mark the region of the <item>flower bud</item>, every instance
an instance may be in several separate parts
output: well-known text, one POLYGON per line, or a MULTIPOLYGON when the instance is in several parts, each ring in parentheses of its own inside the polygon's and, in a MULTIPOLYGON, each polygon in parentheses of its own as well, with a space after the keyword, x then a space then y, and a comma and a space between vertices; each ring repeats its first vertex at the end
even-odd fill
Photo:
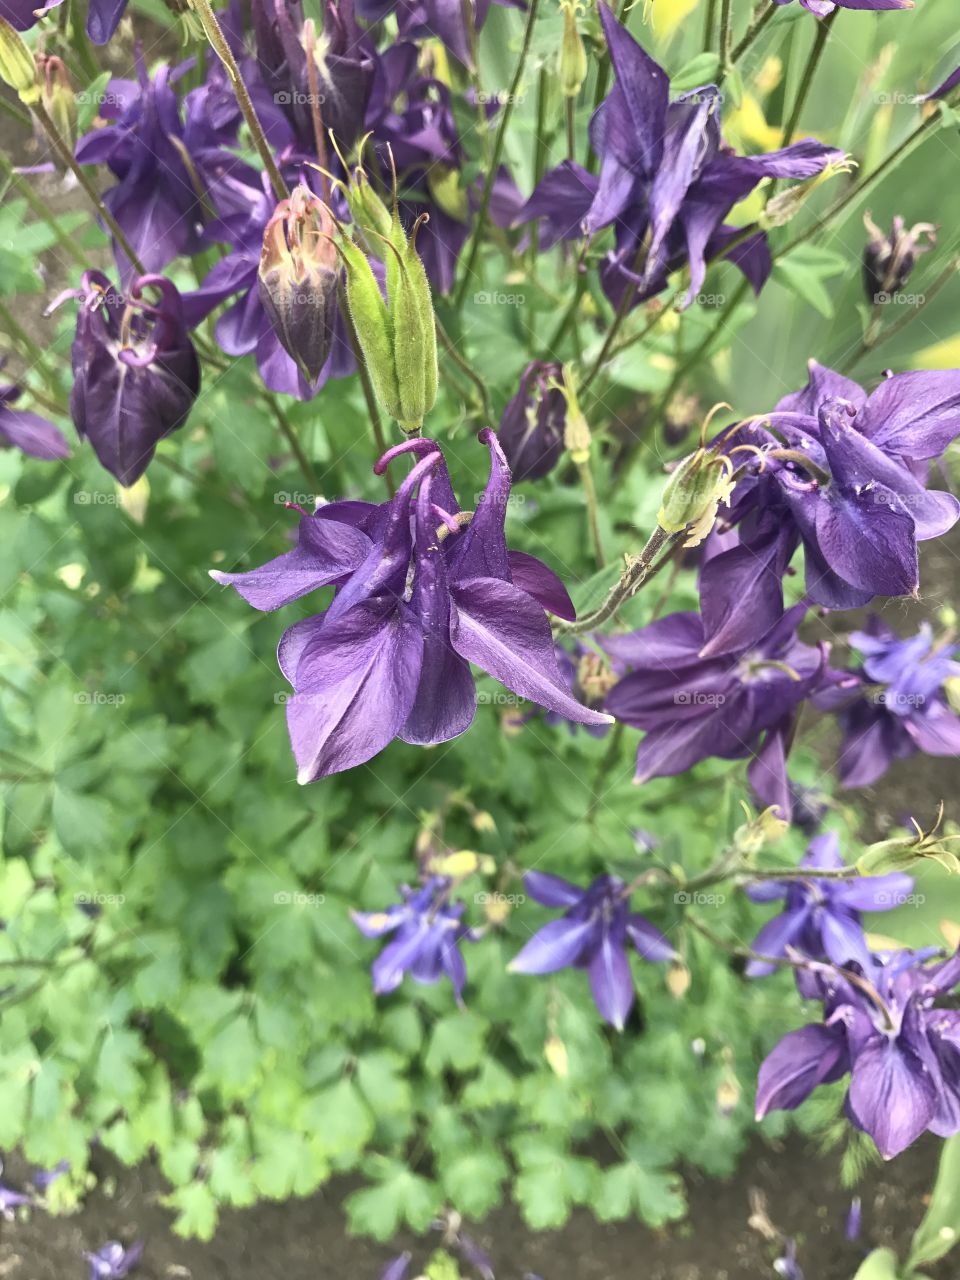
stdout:
POLYGON ((855 163, 847 155, 837 152, 837 159, 827 165, 819 174, 784 191, 770 198, 757 221, 759 227, 764 231, 787 225, 800 211, 808 199, 822 184, 838 174, 848 173, 855 167, 855 163))
POLYGON ((588 72, 588 61, 584 45, 577 26, 577 7, 576 0, 563 0, 561 7, 563 11, 564 26, 559 63, 559 77, 561 92, 566 98, 575 98, 579 93, 588 72))
POLYGON ((550 1034, 544 1044, 544 1056, 552 1071, 561 1079, 566 1079, 569 1075, 569 1064, 567 1048, 564 1042, 557 1034, 550 1034))
POLYGON ((534 361, 526 366, 521 376, 518 390, 505 407, 499 425, 498 436, 515 481, 542 479, 555 467, 563 452, 566 402, 558 383, 562 376, 561 364, 554 362, 534 361))
POLYGON ((873 305, 886 300, 886 295, 895 294, 906 284, 919 256, 936 244, 936 227, 929 223, 918 223, 907 231, 903 218, 898 215, 894 217, 890 235, 885 235, 867 212, 864 216, 864 224, 869 235, 863 258, 863 279, 868 301, 873 305), (927 243, 921 243, 923 237, 927 237, 927 243))
POLYGON ((20 34, 4 19, 0 16, 0 79, 15 90, 24 104, 29 105, 39 102, 41 95, 40 80, 33 55, 20 34))
POLYGON ((948 872, 960 872, 960 860, 950 846, 960 840, 960 835, 938 835, 943 815, 942 806, 936 822, 930 831, 924 832, 918 826, 914 835, 908 833, 869 845, 856 863, 858 873, 868 876, 909 869, 921 859, 929 859, 937 862, 948 872))
POLYGON ((664 489, 657 518, 659 526, 664 532, 675 534, 689 528, 689 536, 684 545, 695 546, 705 538, 714 522, 719 504, 727 500, 732 490, 730 462, 724 456, 709 452, 702 447, 679 462, 671 474, 664 489))
POLYGON ((590 427, 579 405, 573 372, 568 365, 563 370, 563 377, 560 388, 566 402, 566 417, 564 431, 564 446, 572 462, 579 467, 586 465, 589 460, 592 438, 590 427))
POLYGON ((325 205, 306 186, 300 185, 287 199, 281 200, 265 228, 258 275, 259 296, 275 333, 284 350, 292 357, 308 381, 315 383, 329 355, 333 341, 339 266, 333 237, 334 222, 325 205))
POLYGON ((77 112, 75 96, 65 64, 59 57, 48 55, 38 55, 37 64, 42 76, 42 88, 41 99, 45 108, 55 123, 57 133, 71 151, 75 148, 77 137, 77 112))

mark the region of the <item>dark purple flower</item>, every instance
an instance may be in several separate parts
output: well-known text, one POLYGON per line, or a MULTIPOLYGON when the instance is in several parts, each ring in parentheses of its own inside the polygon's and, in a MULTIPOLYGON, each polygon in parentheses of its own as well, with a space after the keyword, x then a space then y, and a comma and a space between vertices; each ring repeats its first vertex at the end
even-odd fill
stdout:
POLYGON ((739 230, 724 223, 729 212, 765 178, 810 178, 841 159, 843 154, 809 138, 767 155, 738 156, 722 144, 719 119, 720 94, 716 86, 704 86, 670 100, 668 75, 616 20, 606 3, 598 6, 615 74, 615 86, 594 115, 590 128, 591 146, 601 160, 599 179, 570 161, 546 175, 516 219, 518 223, 544 218, 547 243, 615 226, 616 246, 602 269, 603 288, 613 303, 618 304, 629 286, 634 286, 637 304, 663 290, 669 274, 687 263, 690 273, 688 304, 701 289, 708 260, 726 252, 759 292, 772 267, 766 237, 762 231, 732 246, 739 230))
POLYGON ((35 25, 45 13, 59 6, 62 0, 47 0, 47 4, 39 0, 0 0, 0 18, 10 24, 15 30, 26 31, 35 25))
POLYGON ((476 693, 469 663, 474 663, 514 692, 583 724, 607 724, 607 717, 578 704, 569 694, 557 663, 547 612, 570 619, 574 611, 561 581, 537 558, 507 549, 504 528, 511 476, 492 430, 479 435, 491 452, 490 478, 474 513, 462 512, 453 493, 441 450, 434 441, 414 438, 388 451, 374 468, 380 474, 397 455, 413 453, 419 458, 391 501, 381 504, 337 502, 302 517, 297 548, 249 573, 211 573, 216 581, 234 586, 253 607, 271 611, 324 585, 338 588, 326 612, 294 624, 281 639, 278 662, 296 692, 287 704, 288 725, 302 783, 365 763, 396 737, 422 746, 449 740, 467 730, 475 715, 476 693))
POLYGON ((716 657, 703 655, 705 635, 702 616, 694 613, 674 613, 630 634, 598 637, 598 643, 612 658, 616 669, 626 672, 605 699, 604 706, 616 719, 647 732, 638 749, 636 782, 680 774, 711 755, 732 760, 754 755, 749 778, 756 793, 768 805, 778 805, 786 816, 791 802, 785 768, 786 747, 797 706, 819 685, 825 670, 826 652, 799 642, 795 632, 806 610, 801 603, 769 625, 756 644, 716 657))
POLYGON ((844 736, 837 765, 844 786, 867 786, 877 781, 894 761, 921 752, 934 756, 960 756, 960 718, 949 704, 945 687, 960 676, 959 647, 937 643, 928 624, 924 624, 916 635, 901 640, 879 618, 871 617, 865 630, 850 635, 851 642, 863 657, 860 671, 843 676, 815 698, 820 709, 837 710, 844 736))
POLYGON ((59 460, 70 456, 71 451, 67 442, 57 427, 46 419, 30 411, 17 408, 15 404, 23 390, 15 384, 0 384, 0 444, 20 449, 26 455, 45 460, 59 460))
POLYGON ((180 295, 172 282, 159 275, 148 275, 135 279, 126 297, 117 292, 104 274, 92 270, 83 275, 81 289, 63 294, 57 302, 71 296, 81 299, 71 356, 74 380, 71 392, 71 415, 81 437, 89 439, 102 465, 124 486, 130 486, 145 472, 159 441, 184 424, 200 388, 200 367, 184 321, 180 295), (147 300, 154 289, 160 295, 156 302, 147 300))
MULTIPOLYGON (((232 170, 246 167, 225 148, 235 140, 240 118, 235 103, 222 106, 224 87, 220 79, 188 96, 185 124, 173 84, 187 68, 186 64, 175 70, 162 65, 151 80, 138 56, 138 81, 111 79, 104 92, 101 113, 115 122, 87 133, 77 144, 76 157, 82 164, 107 164, 119 182, 104 195, 104 200, 147 272, 159 271, 180 254, 196 254, 203 246, 204 201, 211 204, 217 187, 232 170)), ((117 244, 113 247, 120 277, 126 284, 135 271, 117 244)))
POLYGON ((139 1241, 127 1248, 115 1241, 110 1241, 94 1252, 84 1254, 90 1266, 89 1280, 121 1280, 129 1274, 139 1261, 143 1253, 143 1244, 139 1241))
MULTIPOLYGON (((818 17, 826 17, 838 7, 851 10, 865 11, 882 11, 911 9, 915 7, 915 0, 799 0, 802 6, 818 17)), ((780 5, 790 4, 791 0, 773 0, 780 5)))
POLYGON ((656 962, 673 960, 677 953, 666 937, 641 914, 629 912, 629 888, 617 877, 602 874, 584 889, 549 873, 528 872, 523 880, 530 897, 547 906, 565 909, 563 916, 545 925, 530 940, 508 966, 512 972, 544 975, 570 966, 588 970, 594 1001, 603 1018, 621 1031, 634 1001, 634 987, 625 948, 631 943, 645 960, 656 962))
MULTIPOLYGON (((606 695, 614 681, 608 665, 595 650, 578 640, 572 653, 561 645, 556 645, 557 662, 571 692, 578 702, 597 710, 601 709, 606 695)), ((577 731, 577 723, 556 712, 546 711, 544 718, 548 724, 565 724, 573 734, 577 731)), ((607 723, 583 726, 592 737, 604 737, 610 729, 607 723)))
POLYGON ((857 1126, 871 1135, 885 1160, 899 1154, 926 1130, 945 1137, 960 1131, 960 1012, 937 1005, 955 986, 960 978, 960 955, 929 966, 931 951, 886 953, 875 956, 863 976, 842 974, 825 966, 812 966, 819 978, 820 996, 824 1003, 824 1022, 803 1027, 786 1035, 761 1065, 757 1091, 757 1119, 774 1109, 791 1110, 800 1105, 818 1084, 835 1081, 850 1072, 846 1112, 857 1126))
POLYGON ((920 101, 934 101, 941 100, 947 97, 958 87, 960 87, 960 66, 958 66, 938 87, 928 94, 923 97, 920 101))
POLYGON ((566 400, 559 385, 562 379, 562 367, 556 362, 534 361, 527 365, 521 376, 518 389, 503 411, 498 432, 501 444, 515 481, 542 479, 555 467, 564 451, 564 429, 566 417, 566 400))
MULTIPOLYGON (((791 948, 814 960, 828 960, 841 967, 855 960, 865 972, 872 962, 861 922, 861 912, 888 910, 899 906, 912 891, 913 882, 910 876, 896 873, 884 876, 837 879, 817 877, 816 871, 837 870, 844 866, 836 833, 819 835, 812 841, 800 866, 811 870, 808 880, 757 881, 745 890, 754 902, 785 900, 783 911, 764 926, 750 948, 759 955, 780 958, 791 948)), ((748 976, 757 977, 775 973, 776 964, 752 959, 746 969, 748 976)))
POLYGON ((387 994, 397 989, 406 972, 418 983, 431 986, 445 976, 451 981, 459 1004, 466 979, 466 969, 459 947, 463 940, 475 940, 475 934, 461 921, 466 906, 462 900, 450 901, 451 880, 444 877, 433 877, 417 891, 405 885, 399 887, 403 901, 380 912, 351 912, 353 921, 368 938, 394 934, 372 966, 373 989, 377 995, 387 994))
POLYGON ((807 598, 829 609, 858 608, 876 596, 915 594, 919 580, 917 543, 949 531, 960 513, 960 503, 950 494, 925 488, 925 463, 939 456, 960 432, 960 370, 915 372, 889 376, 869 395, 852 381, 811 361, 807 388, 782 399, 771 414, 741 424, 724 434, 723 449, 744 443, 761 452, 734 489, 727 526, 738 525, 738 537, 714 541, 701 574, 701 604, 705 633, 705 653, 711 656, 737 649, 757 638, 769 615, 783 605, 782 576, 799 543, 805 548, 807 598))
POLYGON ((912 273, 918 257, 936 244, 936 226, 931 223, 918 223, 907 229, 903 218, 898 215, 894 217, 890 234, 886 234, 875 224, 867 212, 863 220, 869 236, 863 259, 864 289, 871 304, 884 303, 903 288, 912 273))

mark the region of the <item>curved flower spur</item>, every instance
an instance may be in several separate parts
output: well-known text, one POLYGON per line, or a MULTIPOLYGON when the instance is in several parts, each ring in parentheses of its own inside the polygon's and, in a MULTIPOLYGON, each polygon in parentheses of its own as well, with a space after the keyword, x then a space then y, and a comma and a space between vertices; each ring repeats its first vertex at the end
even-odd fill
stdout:
POLYGON ((491 451, 491 475, 475 512, 463 511, 456 501, 441 448, 432 440, 413 438, 386 452, 373 468, 379 475, 398 455, 413 454, 417 460, 391 500, 382 504, 351 501, 334 502, 302 516, 297 547, 249 573, 210 572, 215 581, 233 586, 254 608, 271 611, 325 585, 337 588, 327 611, 294 624, 281 637, 277 660, 296 692, 287 705, 288 726, 301 784, 368 762, 396 736, 409 743, 431 745, 452 739, 467 730, 475 715, 476 693, 469 663, 473 663, 515 692, 575 722, 592 725, 610 724, 611 717, 586 708, 571 697, 556 657, 548 613, 569 620, 576 616, 562 581, 536 557, 507 549, 504 524, 512 477, 494 433, 487 428, 478 437, 491 451))

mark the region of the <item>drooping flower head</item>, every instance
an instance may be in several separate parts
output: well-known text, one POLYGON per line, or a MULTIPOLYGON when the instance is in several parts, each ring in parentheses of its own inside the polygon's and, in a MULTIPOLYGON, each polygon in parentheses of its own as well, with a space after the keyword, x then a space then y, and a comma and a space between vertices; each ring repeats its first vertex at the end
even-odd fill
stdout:
POLYGON ((721 93, 711 84, 669 99, 669 78, 616 19, 605 2, 598 6, 615 74, 615 86, 594 115, 590 128, 591 146, 601 160, 599 179, 569 160, 546 175, 516 219, 519 224, 543 218, 546 244, 614 227, 617 247, 609 256, 602 273, 604 289, 616 305, 628 287, 634 285, 637 304, 663 290, 669 273, 687 263, 690 273, 688 304, 701 289, 708 259, 726 254, 760 290, 772 266, 764 233, 741 240, 737 228, 724 224, 729 212, 765 178, 810 178, 843 159, 842 153, 809 138, 763 156, 738 156, 722 144, 719 116, 721 93))
POLYGON ((508 967, 514 973, 543 974, 570 967, 588 970, 594 1001, 603 1018, 622 1031, 636 994, 625 949, 631 944, 644 959, 655 963, 675 959, 676 949, 642 914, 630 912, 628 886, 616 876, 600 875, 585 889, 551 874, 531 871, 524 876, 524 884, 531 897, 546 906, 565 909, 563 916, 545 925, 530 939, 508 967))
MULTIPOLYGON (((0 444, 15 448, 30 456, 45 460, 59 460, 70 456, 70 448, 59 429, 48 420, 30 411, 18 408, 16 403, 22 394, 22 388, 15 384, 0 384, 0 444)), ((5 362, 0 359, 0 370, 5 362)))
POLYGON ((94 1252, 84 1254, 90 1266, 89 1280, 123 1280, 136 1266, 142 1256, 144 1245, 139 1241, 127 1248, 115 1241, 110 1241, 94 1252))
POLYGON ((518 389, 504 409, 499 426, 499 438, 515 481, 541 479, 554 468, 562 455, 564 447, 564 428, 567 406, 559 383, 562 377, 562 366, 556 362, 535 361, 528 364, 522 373, 518 389))
POLYGON ((790 791, 785 770, 785 751, 796 709, 823 678, 827 652, 801 643, 795 633, 806 607, 800 604, 774 620, 756 644, 719 656, 704 656, 704 619, 697 613, 674 613, 630 634, 598 637, 598 642, 624 674, 605 699, 604 707, 618 720, 647 732, 638 747, 636 781, 680 774, 710 756, 733 759, 755 756, 750 768, 750 783, 765 804, 779 806, 785 816, 790 813, 790 791))
POLYGON ((937 642, 928 623, 914 635, 903 640, 874 615, 863 630, 852 634, 849 641, 862 656, 861 668, 843 676, 816 697, 816 704, 824 710, 836 710, 844 734, 838 758, 838 773, 845 787, 868 786, 877 781, 895 761, 919 752, 938 757, 960 757, 960 719, 950 702, 948 691, 960 678, 959 646, 937 642))
POLYGON ((836 871, 844 866, 836 833, 819 835, 812 841, 800 866, 810 871, 810 879, 782 881, 760 880, 747 887, 746 892, 753 901, 760 903, 784 900, 783 910, 763 927, 751 946, 751 951, 772 960, 750 960, 746 972, 751 977, 769 975, 776 969, 775 959, 785 956, 789 947, 813 960, 827 960, 842 966, 854 961, 866 972, 871 960, 861 921, 861 912, 890 910, 902 904, 913 889, 912 877, 898 873, 872 877, 833 878, 817 876, 817 871, 836 871))
POLYGON ((875 954, 865 972, 812 965, 819 982, 818 998, 824 1002, 824 1021, 787 1033, 762 1064, 757 1086, 757 1119, 772 1110, 794 1110, 820 1085, 851 1075, 845 1108, 852 1121, 873 1138, 882 1156, 888 1160, 902 1151, 927 1130, 944 1137, 960 1131, 960 1011, 939 1006, 960 980, 959 956, 929 965, 934 950, 875 954))
POLYGON ((864 287, 868 300, 873 304, 882 303, 901 290, 908 281, 919 256, 936 244, 936 228, 934 224, 920 222, 907 230, 903 217, 894 216, 891 232, 887 235, 876 225, 868 212, 863 218, 869 237, 864 253, 864 287))
POLYGON ((68 297, 79 297, 80 304, 71 355, 74 382, 71 391, 71 415, 81 437, 89 439, 102 465, 124 486, 131 486, 145 471, 160 440, 184 424, 199 391, 201 374, 198 360, 184 321, 180 295, 173 283, 158 274, 135 278, 127 295, 118 292, 102 272, 84 272, 81 288, 61 296, 54 305, 68 297))
POLYGON ((296 692, 287 705, 288 728, 302 783, 367 762, 394 738, 425 746, 453 739, 469 727, 477 708, 471 661, 519 695, 583 724, 604 724, 610 718, 580 705, 569 693, 557 663, 547 612, 570 619, 575 613, 560 579, 535 557, 507 549, 504 527, 511 477, 493 431, 485 430, 480 437, 492 454, 490 477, 475 512, 462 511, 454 495, 441 449, 432 440, 412 439, 388 451, 375 466, 379 473, 400 455, 412 454, 416 462, 389 503, 336 502, 301 518, 298 547, 250 573, 211 573, 216 581, 234 586, 253 607, 270 611, 325 585, 338 588, 326 612, 295 624, 281 638, 278 662, 296 692))
POLYGON ((782 399, 772 412, 724 432, 725 452, 742 443, 757 454, 738 481, 727 526, 737 525, 738 535, 715 540, 701 574, 701 606, 705 630, 705 653, 711 656, 735 650, 756 639, 770 614, 783 606, 783 574, 799 544, 804 547, 807 595, 811 602, 831 609, 858 608, 876 597, 914 594, 919 584, 918 543, 942 535, 958 520, 960 504, 951 494, 925 488, 925 463, 940 456, 960 431, 960 370, 922 371, 888 376, 869 396, 857 383, 811 361, 808 386, 782 399))

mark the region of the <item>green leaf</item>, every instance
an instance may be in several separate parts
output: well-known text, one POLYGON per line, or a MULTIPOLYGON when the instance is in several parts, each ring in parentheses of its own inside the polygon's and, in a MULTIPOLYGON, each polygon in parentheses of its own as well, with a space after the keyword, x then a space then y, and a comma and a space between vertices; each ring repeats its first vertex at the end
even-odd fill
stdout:
POLYGON ((948 1139, 943 1143, 937 1177, 926 1213, 912 1239, 907 1267, 908 1271, 923 1265, 934 1263, 946 1255, 957 1242, 960 1231, 960 1135, 948 1139))
POLYGON ((424 1061, 424 1066, 429 1073, 436 1075, 447 1069, 466 1071, 478 1065, 483 1058, 485 1036, 488 1025, 485 1020, 468 1010, 462 1010, 438 1021, 434 1029, 424 1061))
POLYGON ((212 1238, 216 1228, 218 1213, 216 1200, 210 1188, 203 1182, 194 1182, 177 1189, 165 1198, 165 1204, 176 1212, 173 1228, 176 1233, 184 1237, 195 1237, 207 1242, 212 1238))
POLYGON ((879 1248, 870 1253, 856 1272, 854 1280, 898 1280, 899 1274, 897 1254, 891 1248, 879 1248))
POLYGON ((600 1177, 600 1187, 593 1203, 598 1217, 602 1222, 625 1219, 635 1212, 651 1227, 658 1228, 669 1222, 681 1219, 686 1213, 686 1202, 682 1181, 677 1174, 655 1169, 646 1169, 632 1160, 603 1171, 600 1177))
POLYGON ((788 290, 807 302, 823 316, 829 320, 834 314, 833 301, 823 282, 848 270, 848 259, 835 252, 808 243, 799 246, 788 255, 775 262, 772 275, 788 290))
POLYGON ((382 1180, 347 1197, 345 1204, 351 1232, 370 1235, 377 1240, 386 1241, 405 1223, 418 1233, 426 1230, 442 1203, 439 1190, 434 1184, 394 1162, 390 1162, 382 1180))
POLYGON ((704 52, 697 55, 685 64, 671 78, 671 92, 675 95, 700 87, 716 83, 720 67, 720 58, 718 54, 710 52, 704 52))
POLYGON ((462 1215, 478 1220, 483 1219, 500 1201, 502 1183, 508 1175, 509 1169, 506 1160, 494 1147, 482 1147, 478 1149, 464 1151, 447 1161, 441 1162, 440 1173, 445 1196, 462 1215))
POLYGON ((353 1081, 345 1078, 317 1095, 307 1103, 304 1115, 306 1131, 315 1132, 321 1148, 327 1157, 336 1158, 362 1149, 371 1137, 375 1128, 373 1115, 353 1081))

